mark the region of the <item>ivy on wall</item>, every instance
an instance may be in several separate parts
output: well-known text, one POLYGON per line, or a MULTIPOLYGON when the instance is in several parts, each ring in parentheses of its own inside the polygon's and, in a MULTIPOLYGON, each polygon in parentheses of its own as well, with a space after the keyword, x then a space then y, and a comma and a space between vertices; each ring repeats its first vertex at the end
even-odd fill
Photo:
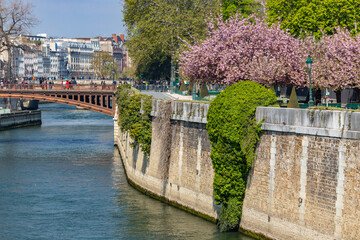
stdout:
POLYGON ((244 81, 231 86, 217 96, 210 106, 207 116, 207 127, 208 133, 211 143, 211 157, 215 172, 214 183, 214 196, 216 204, 222 204, 222 208, 219 219, 218 225, 221 231, 228 231, 237 230, 240 221, 248 174, 255 156, 255 148, 258 141, 261 130, 261 123, 257 124, 255 117, 256 106, 267 106, 275 104, 277 99, 274 92, 254 82, 244 81))
POLYGON ((141 94, 136 90, 131 88, 131 86, 127 84, 118 87, 116 92, 118 111, 119 121, 119 125, 122 131, 128 132, 130 136, 134 141, 132 145, 133 148, 140 146, 141 149, 146 156, 150 156, 151 136, 152 134, 151 117, 150 115, 152 108, 151 96, 141 94))

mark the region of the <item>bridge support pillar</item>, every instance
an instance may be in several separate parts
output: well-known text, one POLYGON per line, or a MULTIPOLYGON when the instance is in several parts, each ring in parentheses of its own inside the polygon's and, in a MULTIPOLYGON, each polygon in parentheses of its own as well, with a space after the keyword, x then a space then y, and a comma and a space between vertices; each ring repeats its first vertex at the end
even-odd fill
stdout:
POLYGON ((112 96, 112 105, 113 115, 115 116, 116 102, 116 97, 114 96, 112 96))

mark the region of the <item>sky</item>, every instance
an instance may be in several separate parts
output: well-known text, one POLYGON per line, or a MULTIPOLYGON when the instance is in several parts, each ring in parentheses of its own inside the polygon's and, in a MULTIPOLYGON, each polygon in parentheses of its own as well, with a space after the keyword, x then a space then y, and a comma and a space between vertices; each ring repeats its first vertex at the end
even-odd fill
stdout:
POLYGON ((36 26, 32 28, 31 34, 35 35, 41 33, 45 33, 51 37, 67 37, 71 38, 80 37, 110 36, 114 33, 118 34, 121 33, 126 34, 126 29, 122 21, 123 17, 122 10, 122 0, 26 0, 33 5, 33 12, 39 22, 36 26))

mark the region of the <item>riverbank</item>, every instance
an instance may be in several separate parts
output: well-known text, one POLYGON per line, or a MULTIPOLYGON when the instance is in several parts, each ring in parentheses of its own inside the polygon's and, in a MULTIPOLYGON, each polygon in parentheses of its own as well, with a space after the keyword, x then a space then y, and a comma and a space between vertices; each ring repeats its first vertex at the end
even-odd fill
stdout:
POLYGON ((29 110, 27 111, 18 111, 10 113, 4 114, 0 114, 0 131, 10 129, 31 126, 41 125, 41 111, 39 110, 29 110))
MULTIPOLYGON (((360 165, 357 155, 360 145, 360 112, 324 111, 306 109, 260 108, 256 112, 257 121, 262 123, 262 133, 256 149, 256 154, 248 180, 240 225, 240 229, 257 239, 322 239, 356 239, 360 236, 359 225, 359 210, 358 201, 360 194, 358 186, 360 165)), ((136 188, 146 194, 209 220, 217 221, 220 208, 213 202, 213 186, 214 172, 210 156, 211 148, 206 129, 208 104, 204 103, 152 100, 152 138, 150 156, 145 156, 139 147, 133 148, 133 141, 127 132, 122 132, 118 124, 118 115, 114 116, 114 143, 118 147, 124 166, 128 181, 136 188)))

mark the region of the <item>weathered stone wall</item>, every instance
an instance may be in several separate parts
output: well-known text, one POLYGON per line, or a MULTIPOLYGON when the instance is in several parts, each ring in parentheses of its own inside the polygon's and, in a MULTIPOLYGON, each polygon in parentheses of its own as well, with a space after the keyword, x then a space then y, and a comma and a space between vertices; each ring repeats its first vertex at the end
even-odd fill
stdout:
POLYGON ((36 125, 40 125, 41 123, 41 111, 39 110, 36 110, 32 111, 22 111, 5 114, 0 114, 0 130, 2 130, 26 126, 36 125))
POLYGON ((359 203, 360 195, 360 159, 358 155, 360 148, 359 132, 360 113, 291 109, 269 108, 257 108, 257 121, 265 120, 262 127, 265 131, 261 138, 256 151, 257 155, 249 179, 243 209, 243 215, 241 223, 242 228, 276 239, 360 239, 360 207, 359 203))
POLYGON ((214 205, 213 198, 213 181, 214 173, 210 157, 210 144, 206 129, 206 116, 208 108, 208 104, 189 103, 179 102, 170 102, 157 100, 153 100, 152 123, 152 140, 150 157, 147 159, 139 149, 133 149, 130 145, 132 141, 127 133, 123 133, 119 128, 117 121, 117 116, 115 116, 115 143, 118 147, 124 164, 128 179, 130 183, 153 196, 158 197, 175 205, 214 221, 217 219, 219 209, 214 205))
MULTIPOLYGON (((249 178, 240 226, 245 230, 260 234, 275 239, 360 239, 360 146, 360 113, 273 108, 257 108, 257 121, 265 120, 262 126, 264 131, 256 149, 256 156, 249 178)), ((140 150, 130 147, 131 140, 127 134, 120 131, 115 117, 115 142, 121 154, 129 181, 135 186, 152 195, 214 220, 218 217, 219 208, 213 203, 213 181, 214 173, 210 157, 210 144, 205 126, 208 105, 190 103, 157 101, 153 100, 152 141, 150 159, 145 158, 140 150)))

